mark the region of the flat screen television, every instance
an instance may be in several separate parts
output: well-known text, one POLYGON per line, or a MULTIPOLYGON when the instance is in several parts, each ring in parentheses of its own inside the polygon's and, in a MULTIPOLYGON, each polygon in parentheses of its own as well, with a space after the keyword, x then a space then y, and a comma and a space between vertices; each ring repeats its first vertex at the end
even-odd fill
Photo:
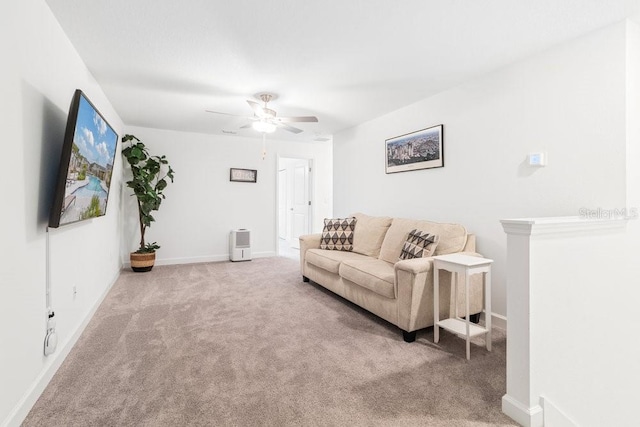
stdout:
POLYGON ((82 91, 78 88, 74 93, 69 111, 62 150, 53 205, 50 213, 49 227, 55 227, 105 215, 106 211, 118 138, 117 134, 82 91))

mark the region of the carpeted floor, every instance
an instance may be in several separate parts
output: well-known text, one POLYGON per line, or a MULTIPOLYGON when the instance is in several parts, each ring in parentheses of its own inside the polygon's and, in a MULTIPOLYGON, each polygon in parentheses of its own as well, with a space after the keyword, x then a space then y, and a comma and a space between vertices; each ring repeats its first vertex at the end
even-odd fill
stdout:
POLYGON ((150 273, 138 274, 124 270, 78 342, 24 422, 24 426, 332 426, 458 426, 517 425, 501 413, 501 398, 505 391, 505 335, 495 330, 492 353, 487 352, 480 337, 472 348, 471 361, 466 361, 463 340, 443 330, 439 345, 433 345, 433 329, 421 330, 415 343, 404 343, 400 330, 314 284, 302 283, 297 261, 285 258, 266 258, 240 263, 226 262, 157 267, 150 273))

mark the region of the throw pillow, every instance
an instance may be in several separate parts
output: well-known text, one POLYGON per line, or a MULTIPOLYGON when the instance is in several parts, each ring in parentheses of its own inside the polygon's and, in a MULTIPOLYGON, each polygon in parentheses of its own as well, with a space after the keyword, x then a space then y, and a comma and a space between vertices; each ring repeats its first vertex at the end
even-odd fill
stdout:
POLYGON ((325 218, 320 247, 320 249, 330 250, 353 251, 353 236, 356 223, 356 218, 350 217, 348 218, 343 218, 329 219, 325 218))
POLYGON ((414 229, 409 233, 406 241, 403 246, 399 259, 402 260, 408 259, 429 257, 433 254, 437 245, 439 239, 438 236, 434 235, 414 229))

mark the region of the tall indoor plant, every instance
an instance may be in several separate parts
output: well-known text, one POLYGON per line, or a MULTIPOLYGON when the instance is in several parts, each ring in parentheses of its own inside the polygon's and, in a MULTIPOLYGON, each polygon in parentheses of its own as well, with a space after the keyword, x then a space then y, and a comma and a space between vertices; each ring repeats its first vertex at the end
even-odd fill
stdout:
POLYGON ((150 243, 145 242, 145 234, 147 229, 155 219, 151 213, 158 210, 165 196, 163 192, 168 184, 168 178, 173 182, 174 173, 165 156, 151 156, 146 147, 138 138, 133 135, 128 134, 122 137, 123 148, 121 152, 131 167, 132 179, 125 183, 132 189, 137 199, 139 225, 141 237, 139 249, 130 254, 131 268, 138 272, 151 271, 155 262, 155 251, 161 247, 156 242, 150 243))

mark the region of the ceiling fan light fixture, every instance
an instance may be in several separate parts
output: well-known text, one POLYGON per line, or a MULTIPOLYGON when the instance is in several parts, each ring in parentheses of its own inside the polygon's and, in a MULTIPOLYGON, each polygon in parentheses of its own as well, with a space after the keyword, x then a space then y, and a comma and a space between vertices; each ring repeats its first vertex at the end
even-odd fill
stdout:
POLYGON ((253 129, 259 132, 266 133, 273 133, 276 129, 276 125, 266 121, 260 120, 252 123, 252 125, 253 129))
MULTIPOLYGON (((263 100, 264 106, 253 100, 246 100, 253 112, 252 116, 246 117, 250 122, 240 127, 240 129, 245 129, 251 127, 256 131, 263 134, 272 133, 278 128, 282 130, 296 134, 302 133, 304 131, 288 123, 318 123, 318 118, 314 116, 306 116, 278 117, 275 110, 268 108, 268 103, 273 100, 277 99, 277 95, 270 93, 259 93, 255 95, 256 100, 263 100)), ((232 116, 242 117, 235 114, 221 112, 209 110, 204 110, 210 113, 232 116)))

